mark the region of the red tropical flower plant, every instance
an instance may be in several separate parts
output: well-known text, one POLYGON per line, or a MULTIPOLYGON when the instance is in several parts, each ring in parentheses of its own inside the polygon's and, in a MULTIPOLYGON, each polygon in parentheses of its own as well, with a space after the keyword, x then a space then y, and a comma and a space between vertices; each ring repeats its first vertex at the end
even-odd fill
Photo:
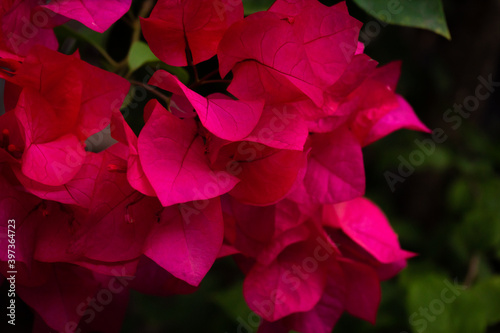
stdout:
MULTIPOLYGON (((143 128, 131 127, 120 111, 131 85, 126 79, 85 62, 77 55, 60 54, 51 27, 72 18, 101 33, 128 10, 131 1, 54 1, 43 3, 11 0, 0 6, 0 78, 5 81, 4 114, 0 115, 0 227, 3 236, 9 234, 8 220, 16 219, 17 262, 13 264, 3 250, 0 255, 2 275, 16 268, 17 293, 36 313, 34 331, 119 331, 130 289, 164 296, 194 292, 217 258, 231 255, 244 273, 243 295, 250 308, 263 319, 258 332, 330 332, 344 311, 373 323, 381 297, 380 281, 392 277, 405 267, 407 259, 415 255, 401 249, 396 235, 381 210, 365 197, 365 171, 362 148, 398 129, 427 130, 404 99, 395 92, 400 70, 398 62, 380 67, 363 52, 363 45, 357 42, 361 23, 349 15, 345 2, 328 8, 316 0, 278 0, 269 10, 244 17, 242 1, 159 0, 148 18, 140 19, 144 36, 154 54, 169 66, 188 66, 194 75, 187 84, 165 70, 157 70, 144 86, 161 98, 145 102, 143 128), (9 43, 12 34, 20 32, 19 18, 35 18, 35 13, 52 13, 50 24, 41 28, 38 36, 16 50, 9 43), (109 126, 115 143, 100 153, 87 151, 85 140, 109 126), (89 300, 105 295, 112 295, 104 310, 96 315, 89 300), (204 65, 220 65, 201 79, 196 65, 207 61, 204 65)), ((0 239, 2 249, 13 243, 11 236, 0 239)), ((123 63, 110 65, 116 73, 123 73, 123 63)))

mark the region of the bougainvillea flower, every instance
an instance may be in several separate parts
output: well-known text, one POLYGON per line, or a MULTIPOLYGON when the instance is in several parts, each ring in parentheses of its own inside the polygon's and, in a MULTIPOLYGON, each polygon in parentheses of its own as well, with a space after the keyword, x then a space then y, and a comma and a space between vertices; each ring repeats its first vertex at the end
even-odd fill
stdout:
POLYGON ((352 315, 356 316, 374 323, 376 313, 380 300, 381 294, 379 282, 374 270, 369 266, 352 261, 340 258, 338 261, 330 260, 327 265, 327 278, 325 287, 320 299, 311 310, 302 312, 296 312, 277 321, 272 322, 264 321, 259 328, 258 333, 285 333, 293 330, 304 333, 327 333, 331 332, 334 326, 345 310, 352 315))
POLYGON ((16 286, 16 292, 22 300, 31 307, 36 310, 37 313, 49 327, 58 331, 65 331, 68 327, 68 323, 74 323, 75 328, 89 305, 85 300, 93 298, 100 289, 100 284, 94 280, 92 272, 78 266, 64 263, 59 263, 55 264, 44 264, 44 270, 43 274, 37 274, 34 272, 28 275, 34 286, 26 287, 19 283, 16 286), (75 311, 78 307, 81 311, 75 311))
POLYGON ((220 41, 227 29, 234 23, 243 18, 243 5, 241 1, 227 0, 220 0, 215 2, 211 0, 159 0, 154 8, 149 18, 140 20, 144 35, 151 49, 159 59, 172 66, 187 66, 189 57, 194 65, 215 56, 220 41))
POLYGON ((243 289, 244 296, 250 308, 265 319, 271 321, 275 321, 295 312, 302 312, 311 310, 320 299, 326 285, 327 271, 327 265, 318 265, 316 269, 312 272, 305 272, 295 266, 299 265, 309 257, 313 250, 311 247, 313 242, 301 242, 287 247, 270 265, 255 264, 247 275, 244 282, 243 289))
POLYGON ((70 1, 53 1, 40 6, 67 18, 77 20, 91 29, 100 32, 106 31, 112 24, 123 16, 130 8, 132 0, 106 0, 97 2, 90 0, 74 0, 70 1))
POLYGON ((310 144, 311 150, 308 158, 307 169, 303 178, 299 179, 289 197, 293 200, 304 203, 319 203, 323 204, 340 202, 352 199, 363 195, 365 190, 365 180, 363 160, 361 146, 349 129, 342 127, 332 132, 323 134, 318 133, 310 136, 310 144))
POLYGON ((413 110, 413 109, 404 98, 398 95, 397 97, 398 106, 377 120, 373 126, 365 136, 362 142, 363 146, 370 144, 378 140, 395 131, 403 128, 417 131, 430 132, 429 128, 422 123, 413 110))
MULTIPOLYGON (((110 166, 114 166, 119 170, 126 170, 126 160, 111 153, 113 149, 109 149, 97 155, 94 162, 95 176, 95 185, 90 193, 91 201, 89 209, 84 211, 78 209, 73 213, 75 221, 72 223, 79 228, 71 228, 70 224, 66 228, 60 227, 58 233, 56 225, 53 234, 62 234, 59 238, 64 243, 62 235, 64 228, 70 237, 67 244, 62 246, 68 252, 73 254, 79 258, 85 258, 96 261, 107 262, 119 262, 137 259, 143 252, 144 242, 147 237, 152 226, 157 220, 157 215, 161 209, 161 206, 156 198, 146 197, 132 188, 127 182, 126 173, 110 171, 110 166)), ((48 233, 44 239, 51 238, 48 233)), ((42 245, 40 251, 44 250, 42 245)))
POLYGON ((149 83, 171 92, 179 96, 185 96, 197 113, 201 122, 210 132, 223 139, 234 141, 240 140, 248 135, 252 132, 259 121, 263 108, 263 103, 254 101, 250 102, 239 100, 234 100, 222 94, 214 94, 205 98, 190 89, 180 82, 178 78, 165 71, 161 70, 155 72, 149 83))
POLYGON ((151 101, 154 105, 154 110, 139 136, 138 143, 139 156, 144 171, 162 204, 165 206, 197 200, 203 200, 213 198, 230 191, 239 180, 235 177, 222 170, 212 169, 206 156, 204 143, 202 138, 198 133, 196 122, 193 118, 180 119, 171 114, 156 101, 151 101))
MULTIPOLYGON (((63 213, 57 203, 46 202, 28 193, 20 191, 18 184, 10 184, 9 180, 15 182, 15 177, 9 176, 8 182, 3 176, 9 175, 10 170, 1 165, 0 188, 0 213, 2 220, 0 227, 3 235, 7 235, 7 229, 14 230, 9 226, 8 220, 15 220, 16 259, 15 263, 16 273, 16 294, 42 317, 45 323, 53 329, 65 330, 68 322, 78 323, 86 307, 84 300, 95 295, 99 285, 93 278, 93 274, 81 267, 65 263, 50 264, 39 262, 36 257, 37 245, 47 234, 43 234, 44 229, 39 226, 48 222, 57 223, 61 226, 69 222, 67 214, 63 220, 59 219, 63 213), (74 311, 82 303, 82 313, 74 311), (59 213, 54 212, 57 208, 59 213), (51 212, 53 216, 48 217, 51 212)), ((7 268, 7 250, 0 258, 0 269, 3 275, 10 276, 5 272, 13 270, 7 268)), ((44 247, 48 251, 57 251, 58 241, 53 239, 44 247), (55 244, 56 249, 52 249, 55 244)), ((0 242, 6 249, 10 238, 4 237, 0 242)), ((59 257, 65 254, 65 249, 58 252, 59 257)))
MULTIPOLYGON (((0 196, 1 206, 11 204, 2 211, 16 221, 16 238, 24 245, 19 250, 18 259, 29 265, 32 260, 47 262, 63 262, 74 263, 100 273, 109 274, 117 267, 125 267, 128 274, 133 274, 138 259, 143 252, 144 242, 162 207, 156 198, 145 197, 130 187, 124 172, 110 171, 109 165, 125 170, 127 162, 108 151, 97 154, 90 154, 83 168, 91 171, 72 185, 66 194, 59 187, 57 191, 45 193, 45 197, 54 196, 61 197, 73 195, 87 198, 86 206, 64 205, 55 201, 41 200, 34 196, 16 189, 21 187, 16 184, 1 183, 3 190, 0 196), (30 204, 21 211, 16 208, 21 202, 24 197, 22 204, 30 204)), ((14 176, 12 181, 17 181, 14 176)))
POLYGON ((350 117, 358 102, 357 100, 349 99, 350 94, 358 88, 374 71, 378 63, 364 54, 354 56, 349 64, 337 81, 325 89, 324 97, 325 103, 319 107, 309 100, 301 101, 294 104, 298 111, 308 123, 310 131, 314 132, 323 133, 332 131, 346 122, 350 117))
POLYGON ((225 201, 225 215, 227 231, 225 241, 239 249, 241 253, 255 259, 246 270, 247 277, 244 286, 244 295, 250 307, 265 319, 258 332, 287 332, 291 329, 302 332, 329 332, 344 311, 373 323, 380 300, 380 281, 393 275, 404 268, 406 260, 414 254, 400 249, 397 238, 380 209, 366 199, 360 198, 354 200, 313 210, 301 209, 301 205, 288 200, 269 207, 255 207, 242 205, 233 200, 225 201), (256 221, 256 216, 260 216, 264 234, 258 234, 248 225, 249 220, 256 221), (262 254, 275 246, 279 248, 279 255, 270 261, 262 260, 262 254), (305 235, 305 239, 293 242, 293 230, 305 235), (318 278, 326 274, 326 284, 319 286, 313 277, 318 278), (322 225, 329 229, 322 232, 314 231, 322 225), (281 247, 282 238, 288 238, 289 244, 281 247), (300 246, 302 250, 295 252, 289 250, 300 246), (309 292, 300 294, 302 287, 309 292), (317 216, 316 211, 323 212, 322 216, 317 216), (311 301, 311 296, 320 294, 311 301), (312 231, 308 234, 303 227, 312 231))
POLYGON ((345 1, 330 7, 315 0, 277 0, 268 11, 282 15, 293 25, 294 31, 303 45, 307 58, 320 81, 320 86, 328 86, 338 79, 358 49, 360 44, 357 39, 362 23, 349 15, 345 1))
POLYGON ((26 56, 34 45, 42 45, 56 51, 58 47, 58 42, 52 28, 71 19, 77 20, 96 32, 103 32, 128 11, 132 0, 107 0, 98 2, 86 0, 56 1, 45 2, 36 0, 5 0, 0 6, 0 23, 1 27, 0 40, 0 56, 7 56, 11 57, 17 55, 26 56))
POLYGON ((291 105, 267 105, 265 106, 260 119, 253 131, 244 140, 263 144, 267 146, 280 149, 303 150, 309 133, 306 121, 305 122, 300 113, 291 105))
MULTIPOLYGON (((312 235, 308 227, 304 222, 311 217, 304 214, 296 203, 289 200, 282 200, 275 205, 267 206, 255 206, 242 204, 235 199, 226 195, 223 199, 223 206, 225 225, 225 243, 234 248, 237 252, 249 257, 251 257, 262 264, 267 265, 274 261, 281 252, 287 247, 292 244, 308 240, 312 235)), ((322 210, 318 207, 314 207, 317 212, 322 210)))
MULTIPOLYGON (((126 154, 127 164, 127 179, 131 186, 143 194, 150 196, 156 196, 156 192, 151 185, 145 174, 140 161, 138 149, 138 138, 126 122, 121 112, 117 111, 113 113, 111 120, 111 134, 114 139, 123 144, 124 147, 128 147, 128 153, 126 154)), ((146 106, 144 113, 152 113, 155 106, 155 104, 151 103, 146 106)))
POLYGON ((350 98, 359 100, 351 125, 354 133, 363 146, 375 141, 397 129, 405 128, 427 132, 429 131, 416 116, 411 108, 404 99, 395 93, 396 86, 400 73, 400 62, 394 62, 387 65, 376 68, 370 76, 351 94, 350 98))
MULTIPOLYGON (((193 285, 198 285, 215 260, 221 248, 223 236, 223 228, 222 215, 218 199, 162 208, 157 198, 146 197, 136 191, 128 184, 126 174, 127 160, 113 153, 122 151, 118 144, 103 152, 88 155, 94 157, 86 163, 93 165, 86 168, 95 170, 88 180, 93 186, 87 194, 90 199, 89 207, 83 209, 59 204, 51 201, 43 201, 31 195, 15 190, 13 186, 2 180, 0 184, 3 190, 0 199, 0 205, 12 205, 5 211, 7 216, 16 218, 18 231, 17 240, 23 240, 23 250, 19 254, 19 258, 29 266, 33 260, 44 262, 64 262, 73 263, 103 274, 110 274, 118 269, 129 274, 134 274, 141 255, 145 253, 174 275, 193 285), (33 203, 22 212, 16 207, 29 202, 33 203), (23 196, 34 200, 21 202, 23 196)), ((8 227, 2 224, 2 230, 8 227)))
MULTIPOLYGON (((16 292, 35 311, 34 330, 119 332, 131 288, 146 293, 164 296, 195 291, 218 257, 232 255, 245 276, 242 293, 250 308, 264 319, 259 332, 329 333, 344 311, 374 324, 380 300, 380 281, 396 275, 414 254, 401 249, 397 236, 379 207, 363 197, 366 182, 361 148, 400 128, 427 130, 405 100, 395 92, 400 71, 399 62, 381 66, 362 52, 365 46, 356 40, 362 23, 349 16, 345 2, 329 7, 316 0, 277 0, 269 10, 244 17, 241 0, 159 0, 148 19, 140 19, 144 34, 153 52, 162 60, 173 66, 194 66, 217 55, 223 80, 209 80, 216 70, 186 86, 177 77, 160 69, 147 83, 172 93, 165 106, 156 100, 144 101, 144 126, 137 136, 119 110, 130 86, 127 80, 87 64, 76 55, 67 56, 49 49, 57 47, 51 28, 72 18, 97 31, 104 31, 130 8, 131 0, 90 1, 82 0, 44 2, 8 0, 0 4, 0 79, 4 80, 4 114, 0 116, 0 231, 7 235, 9 219, 16 219, 16 292), (109 125, 115 144, 98 153, 86 150, 85 141, 109 125), (112 293, 105 310, 94 314, 89 302, 105 292, 112 293), (26 30, 45 16, 47 20, 30 38, 26 30), (230 82, 228 91, 219 88, 230 82)), ((7 275, 8 254, 0 254, 0 282, 7 275)), ((0 237, 0 245, 7 247, 9 239, 0 237)))
POLYGON ((174 276, 194 286, 198 285, 204 277, 216 259, 222 245, 224 231, 223 226, 222 213, 219 198, 206 201, 200 201, 167 207, 162 211, 159 223, 154 226, 146 244, 145 254, 174 276))
MULTIPOLYGON (((350 238, 340 229, 336 229, 325 226, 323 230, 328 234, 330 239, 341 248, 342 257, 366 264, 375 269, 380 280, 386 280, 393 277, 403 269, 406 267, 407 259, 403 259, 388 263, 382 263, 378 260, 361 246, 350 238)), ((398 248, 393 251, 400 253, 408 259, 414 256, 415 254, 398 248)))
POLYGON ((51 17, 44 13, 33 16, 33 8, 41 3, 36 0, 4 0, 0 5, 0 23, 1 27, 0 34, 0 57, 13 57, 19 60, 21 59, 14 55, 26 56, 30 50, 35 45, 42 45, 54 50, 58 49, 58 42, 51 26, 47 26, 48 22, 51 17))
MULTIPOLYGON (((400 249, 396 236, 387 223, 386 219, 378 208, 366 199, 361 198, 344 203, 323 207, 324 224, 329 227, 328 234, 335 237, 329 239, 326 233, 309 235, 309 249, 304 249, 291 258, 288 268, 276 273, 275 263, 271 265, 255 263, 247 275, 245 297, 250 307, 265 319, 258 332, 287 332, 291 329, 302 332, 330 332, 336 322, 344 311, 363 319, 374 323, 380 298, 380 281, 393 275, 402 269, 407 258, 412 257, 412 253, 400 249), (284 286, 289 284, 294 286, 293 290, 298 293, 303 283, 309 288, 318 288, 315 281, 310 279, 317 274, 324 274, 326 269, 327 280, 320 297, 309 310, 300 310, 296 303, 290 301, 291 294, 284 286), (288 306, 295 308, 286 315, 276 320, 272 316, 276 311, 289 310, 288 306), (379 240, 371 238, 380 228, 387 237, 379 240), (259 275, 267 278, 261 281, 251 273, 254 269, 259 271, 259 275), (338 229, 349 234, 347 238, 337 237, 338 229), (334 248, 332 244, 332 239, 339 248, 334 248), (355 241, 362 246, 353 246, 355 241), (364 248, 368 248, 373 257, 364 248), (268 289, 267 284, 274 287, 268 289), (376 228, 371 230, 370 225, 376 228)), ((309 305, 310 294, 297 296, 309 305)), ((278 257, 278 262, 284 253, 289 253, 285 248, 278 257)), ((278 238, 272 238, 268 243, 277 242, 278 238)), ((261 249, 269 245, 260 244, 261 249)), ((291 230, 299 228, 295 225, 291 230)), ((313 294, 318 291, 309 291, 313 294)))
POLYGON ((240 99, 252 100, 263 99, 272 104, 291 102, 309 97, 317 104, 322 105, 322 90, 315 85, 316 77, 313 72, 299 38, 295 35, 290 23, 282 20, 280 15, 269 12, 258 12, 234 24, 227 32, 219 45, 218 54, 220 65, 219 69, 222 77, 232 70, 234 77, 227 90, 240 99))
POLYGON ((215 168, 227 170, 232 175, 240 180, 229 193, 241 202, 254 205, 269 205, 277 202, 288 194, 300 173, 305 168, 306 160, 306 153, 302 151, 271 148, 259 143, 246 141, 230 142, 221 142, 213 139, 209 145, 209 156, 215 168))
POLYGON ((335 82, 340 76, 354 55, 357 45, 356 37, 362 24, 350 16, 344 3, 331 7, 324 6, 315 1, 309 1, 312 3, 295 16, 273 12, 258 12, 233 25, 221 41, 218 52, 221 76, 225 76, 229 71, 233 70, 234 78, 227 91, 242 99, 264 99, 269 103, 294 102, 308 97, 318 106, 323 105, 323 90, 335 82), (351 52, 342 52, 331 48, 353 44, 351 52))
MULTIPOLYGON (((232 196, 245 203, 257 205, 266 205, 274 203, 280 200, 287 195, 298 176, 300 171, 305 165, 305 154, 302 152, 287 150, 277 150, 271 151, 264 149, 264 154, 258 152, 255 160, 250 163, 241 163, 241 172, 239 176, 241 180, 230 193, 232 196)), ((251 144, 247 149, 253 149, 251 144)))
POLYGON ((346 259, 338 261, 343 269, 346 279, 346 289, 345 310, 350 313, 350 314, 375 324, 377 310, 380 302, 381 296, 380 282, 375 270, 371 267, 362 263, 346 259))
POLYGON ((325 103, 320 107, 315 106, 311 101, 305 101, 294 104, 298 111, 306 120, 310 131, 322 133, 333 131, 344 124, 348 125, 361 144, 365 146, 387 135, 396 130, 403 128, 428 132, 428 128, 420 121, 406 101, 394 91, 400 74, 400 62, 395 62, 376 68, 377 63, 362 53, 354 57, 346 70, 337 82, 325 91, 325 103))
POLYGON ((400 249, 397 235, 390 226, 387 219, 381 210, 374 204, 365 198, 358 198, 353 200, 332 205, 325 206, 323 210, 323 220, 325 224, 332 227, 339 228, 355 242, 376 258, 380 263, 387 263, 396 262, 403 259, 407 259, 414 254, 400 249))
POLYGON ((333 261, 328 268, 328 273, 326 285, 324 289, 323 294, 320 299, 316 304, 313 309, 305 312, 298 312, 290 315, 277 321, 272 322, 264 320, 258 329, 258 333, 288 333, 291 329, 305 333, 330 333, 338 320, 344 311, 344 301, 346 296, 345 277, 339 264, 333 261))
POLYGON ((129 88, 129 83, 122 78, 92 66, 73 56, 67 56, 36 45, 13 75, 5 71, 0 74, 8 83, 9 95, 6 95, 6 104, 17 105, 9 113, 13 112, 17 119, 21 132, 24 136, 24 142, 18 146, 11 148, 22 163, 22 171, 25 176, 44 185, 57 186, 67 183, 77 174, 85 160, 84 142, 89 136, 98 132, 109 124, 112 111, 120 106, 129 88))
POLYGON ((45 185, 35 181, 25 176, 22 172, 20 168, 12 167, 12 170, 20 183, 31 193, 42 199, 54 201, 65 204, 77 205, 86 209, 90 208, 93 198, 93 194, 95 189, 96 183, 104 170, 101 170, 102 156, 95 154, 87 154, 84 163, 78 172, 71 180, 64 184, 57 186, 45 185))

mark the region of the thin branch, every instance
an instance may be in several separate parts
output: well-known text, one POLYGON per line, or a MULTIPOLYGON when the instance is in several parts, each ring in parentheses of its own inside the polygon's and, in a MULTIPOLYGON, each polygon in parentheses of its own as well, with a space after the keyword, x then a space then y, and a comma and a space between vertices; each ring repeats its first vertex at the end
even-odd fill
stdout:
POLYGON ((219 73, 219 69, 216 69, 206 75, 199 80, 201 81, 206 81, 213 76, 219 73))
POLYGON ((200 86, 208 84, 214 84, 219 83, 228 84, 228 86, 231 82, 231 80, 228 80, 220 79, 218 80, 201 80, 194 83, 189 86, 190 89, 193 89, 200 86))
POLYGON ((170 98, 154 88, 154 87, 139 81, 133 80, 129 80, 130 83, 136 86, 140 86, 149 91, 158 97, 166 103, 170 103, 170 98))
POLYGON ((144 17, 151 11, 154 6, 155 2, 154 0, 146 0, 142 5, 142 6, 138 14, 138 17, 135 19, 133 27, 133 31, 131 41, 131 45, 135 42, 140 40, 141 32, 141 27, 139 17, 144 17))
POLYGON ((200 81, 199 75, 196 67, 193 62, 193 59, 192 54, 189 47, 187 43, 187 38, 186 41, 186 45, 187 45, 186 49, 186 53, 188 65, 189 66, 193 69, 193 71, 195 79, 195 83, 199 83, 200 81))
POLYGON ((470 288, 472 285, 477 276, 479 271, 480 259, 480 255, 476 253, 471 257, 469 262, 469 266, 465 279, 464 284, 466 288, 470 288))
POLYGON ((106 50, 96 43, 95 43, 88 38, 74 30, 65 25, 61 25, 60 28, 65 30, 74 36, 84 40, 89 44, 92 45, 93 48, 100 53, 100 54, 113 68, 117 68, 119 64, 110 56, 106 50))

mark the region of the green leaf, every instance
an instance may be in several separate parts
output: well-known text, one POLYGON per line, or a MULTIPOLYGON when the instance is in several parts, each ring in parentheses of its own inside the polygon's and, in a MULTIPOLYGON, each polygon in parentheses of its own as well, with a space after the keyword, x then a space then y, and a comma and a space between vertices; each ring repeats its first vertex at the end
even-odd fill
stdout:
POLYGON ((143 65, 150 62, 160 61, 152 52, 147 44, 141 41, 137 41, 132 44, 128 56, 128 61, 131 72, 135 71, 143 65))
POLYGON ((78 42, 74 45, 77 49, 83 47, 90 45, 91 46, 102 55, 104 59, 106 59, 110 66, 116 66, 117 64, 111 56, 107 52, 104 46, 108 37, 109 33, 100 34, 92 30, 85 27, 82 28, 77 31, 73 29, 66 25, 61 25, 54 28, 56 35, 60 41, 60 42, 65 40, 68 38, 72 38, 78 42))
POLYGON ((487 327, 486 315, 487 305, 473 290, 468 290, 458 297, 454 302, 450 304, 451 308, 450 327, 451 327, 450 332, 457 333, 471 333, 469 332, 481 333, 485 332, 487 327))
POLYGON ((473 291, 482 304, 483 313, 485 314, 487 323, 488 325, 492 325, 500 322, 500 311, 497 309, 500 309, 500 276, 497 275, 479 282, 475 287, 474 285, 473 291))
POLYGON ((243 0, 244 10, 244 14, 247 15, 253 14, 253 13, 266 10, 271 6, 274 1, 272 0, 243 0))
POLYGON ((407 305, 407 309, 409 317, 409 322, 414 333, 421 332, 424 330, 428 333, 434 333, 451 332, 449 329, 450 308, 442 299, 442 292, 448 285, 453 283, 444 275, 432 273, 413 277, 408 286, 407 305))
POLYGON ((498 205, 498 189, 500 186, 500 178, 494 178, 492 177, 482 183, 476 184, 471 190, 474 196, 475 201, 473 206, 470 210, 466 212, 463 220, 455 230, 461 237, 471 253, 479 251, 488 251, 493 249, 500 248, 500 208, 498 205))
POLYGON ((130 49, 128 56, 128 63, 131 74, 143 66, 147 64, 156 63, 152 66, 158 69, 163 69, 169 72, 178 77, 180 81, 186 84, 188 83, 190 78, 187 70, 181 67, 176 67, 168 65, 160 61, 152 52, 147 44, 141 41, 136 41, 138 42, 134 42, 130 49))
POLYGON ((430 30, 451 40, 450 32, 447 25, 441 0, 354 0, 355 3, 368 13, 381 21, 393 24, 430 30))
POLYGON ((474 332, 481 333, 486 332, 487 327, 500 322, 500 313, 498 310, 500 306, 500 276, 494 276, 479 282, 469 290, 463 293, 456 301, 451 304, 451 309, 452 317, 451 324, 453 333, 463 333, 474 332))

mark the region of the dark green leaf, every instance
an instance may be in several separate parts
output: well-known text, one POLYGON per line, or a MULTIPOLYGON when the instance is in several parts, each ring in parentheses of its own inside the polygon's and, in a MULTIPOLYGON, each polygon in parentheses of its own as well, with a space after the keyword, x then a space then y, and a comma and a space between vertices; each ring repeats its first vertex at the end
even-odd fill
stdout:
POLYGON ((249 15, 259 11, 264 11, 268 9, 272 4, 275 1, 271 0, 243 0, 244 10, 245 15, 249 15))
POLYGON ((447 26, 443 8, 441 0, 354 0, 354 2, 368 13, 381 21, 404 26, 421 28, 429 30, 441 35, 448 39, 451 39, 450 33, 447 26))

